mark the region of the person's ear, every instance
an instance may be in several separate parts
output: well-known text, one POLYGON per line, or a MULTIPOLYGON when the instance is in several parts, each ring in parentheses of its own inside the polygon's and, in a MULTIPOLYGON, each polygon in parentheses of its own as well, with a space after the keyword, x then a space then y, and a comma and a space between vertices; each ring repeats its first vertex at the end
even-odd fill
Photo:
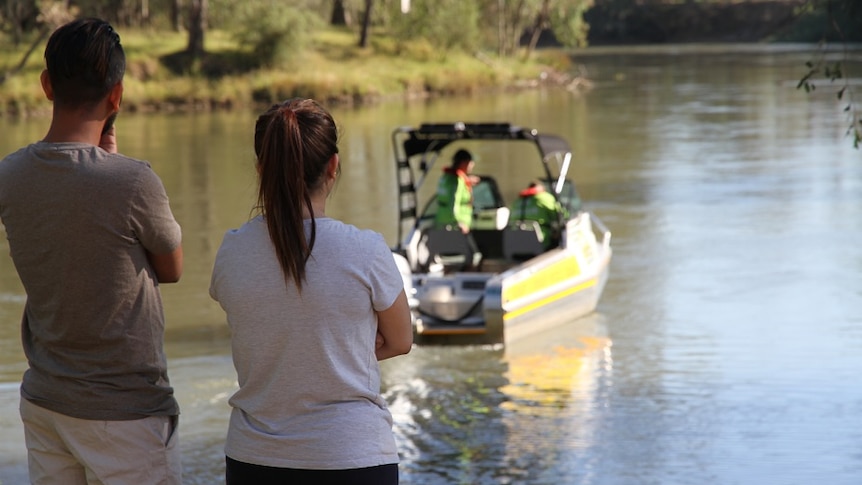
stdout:
POLYGON ((43 91, 45 95, 48 100, 53 101, 54 99, 53 88, 51 84, 50 77, 47 69, 44 69, 40 76, 40 81, 43 91))
POLYGON ((108 101, 111 113, 119 112, 120 105, 122 101, 123 94, 123 90, 124 90, 122 81, 120 81, 112 88, 108 95, 108 101))
POLYGON ((339 158, 337 153, 330 158, 327 164, 327 173, 329 177, 334 179, 337 175, 340 162, 339 158))

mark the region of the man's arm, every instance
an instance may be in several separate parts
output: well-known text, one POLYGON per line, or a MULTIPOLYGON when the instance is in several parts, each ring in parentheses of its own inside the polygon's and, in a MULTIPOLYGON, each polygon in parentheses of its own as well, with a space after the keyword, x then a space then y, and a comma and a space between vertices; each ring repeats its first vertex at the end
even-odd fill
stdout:
POLYGON ((147 252, 148 259, 154 270, 159 283, 174 283, 178 282, 182 274, 183 268, 183 254, 182 247, 180 244, 173 252, 164 254, 155 254, 147 252))

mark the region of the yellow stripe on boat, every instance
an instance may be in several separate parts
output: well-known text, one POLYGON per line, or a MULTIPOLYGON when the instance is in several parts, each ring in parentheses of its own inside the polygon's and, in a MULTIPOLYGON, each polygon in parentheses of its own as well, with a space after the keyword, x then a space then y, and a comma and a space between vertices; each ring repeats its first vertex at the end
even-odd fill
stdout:
POLYGON ((504 321, 515 318, 521 315, 557 300, 565 297, 577 292, 593 286, 597 283, 597 279, 593 278, 573 287, 567 289, 540 300, 524 306, 516 310, 506 312, 503 316, 504 321))
POLYGON ((555 263, 543 268, 528 276, 522 280, 505 287, 501 296, 504 304, 539 292, 560 282, 580 275, 581 271, 576 257, 570 256, 555 263))

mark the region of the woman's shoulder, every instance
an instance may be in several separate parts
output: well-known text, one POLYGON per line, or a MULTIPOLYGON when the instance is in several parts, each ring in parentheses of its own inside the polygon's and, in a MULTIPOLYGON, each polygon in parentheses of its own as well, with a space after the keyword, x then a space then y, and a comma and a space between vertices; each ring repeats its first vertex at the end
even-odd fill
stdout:
POLYGON ((324 218, 317 221, 320 230, 326 231, 329 236, 341 237, 346 244, 356 244, 361 242, 363 244, 372 244, 385 243, 383 236, 379 232, 369 229, 363 229, 351 224, 336 219, 324 218))
POLYGON ((379 232, 369 229, 364 229, 352 224, 337 219, 325 217, 317 219, 316 222, 319 227, 325 228, 325 230, 333 232, 338 232, 356 235, 360 235, 364 237, 371 237, 380 236, 379 232))
POLYGON ((256 216, 237 227, 228 229, 224 232, 224 243, 237 242, 257 237, 266 234, 266 227, 261 216, 256 216))

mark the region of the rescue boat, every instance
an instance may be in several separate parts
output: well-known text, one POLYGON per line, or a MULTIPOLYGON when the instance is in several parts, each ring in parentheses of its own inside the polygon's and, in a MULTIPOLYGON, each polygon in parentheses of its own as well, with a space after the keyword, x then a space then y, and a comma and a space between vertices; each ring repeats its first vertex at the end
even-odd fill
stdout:
POLYGON ((423 123, 417 127, 398 127, 392 134, 398 185, 398 243, 393 249, 411 306, 415 341, 420 344, 504 344, 524 336, 595 312, 607 280, 612 255, 611 233, 597 216, 583 208, 574 184, 567 176, 574 156, 568 143, 563 137, 505 123, 454 123, 423 123), (506 146, 499 156, 478 158, 476 182, 472 185, 473 221, 469 235, 455 227, 436 227, 436 184, 441 167, 433 168, 438 159, 447 166, 447 155, 468 145, 481 155, 481 147, 489 143, 528 146, 527 150, 515 151, 506 146), (506 181, 504 175, 515 172, 541 181, 558 202, 561 209, 555 228, 553 244, 545 240, 538 222, 519 219, 501 194, 506 193, 512 199, 526 180, 506 181), (528 153, 534 161, 520 160, 520 152, 528 153), (517 163, 517 171, 496 162, 508 164, 517 163), (423 194, 426 200, 420 211, 419 200, 423 194), (475 257, 475 247, 480 255, 479 261, 475 257))

